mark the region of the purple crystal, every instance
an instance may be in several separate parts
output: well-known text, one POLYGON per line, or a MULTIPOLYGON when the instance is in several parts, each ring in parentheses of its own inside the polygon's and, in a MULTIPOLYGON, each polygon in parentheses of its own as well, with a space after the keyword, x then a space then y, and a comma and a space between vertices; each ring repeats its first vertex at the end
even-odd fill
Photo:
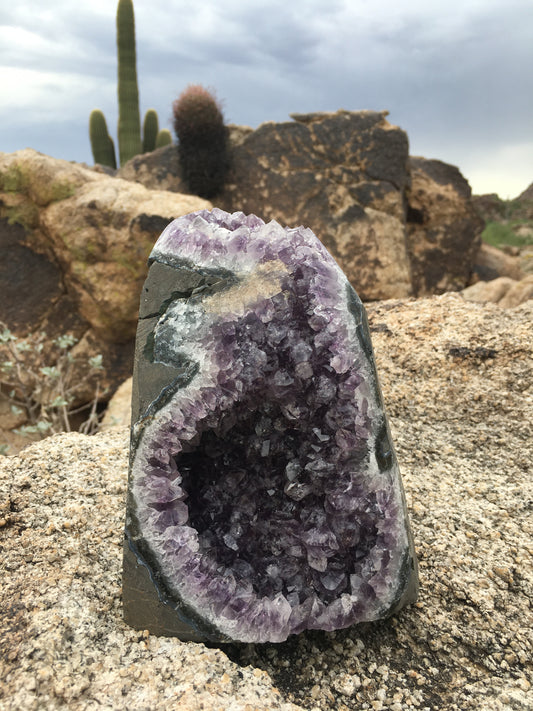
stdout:
MULTIPOLYGON (((169 606, 182 624, 191 628, 190 636, 166 622, 167 633, 193 639, 277 642, 306 629, 331 630, 388 615, 416 596, 416 565, 398 469, 383 409, 363 306, 337 265, 310 230, 285 228, 241 213, 228 214, 218 209, 190 214, 169 224, 150 254, 151 269, 143 293, 137 342, 127 531, 128 549, 149 572, 161 605, 169 606)), ((125 590, 126 620, 136 627, 149 626, 135 607, 125 590)), ((135 585, 125 576, 125 587, 135 585)))

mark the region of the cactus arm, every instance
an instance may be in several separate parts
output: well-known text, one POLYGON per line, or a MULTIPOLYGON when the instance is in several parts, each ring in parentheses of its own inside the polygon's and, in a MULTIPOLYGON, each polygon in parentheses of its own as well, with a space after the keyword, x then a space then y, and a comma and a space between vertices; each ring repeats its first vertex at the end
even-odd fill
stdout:
POLYGON ((158 117, 156 111, 153 109, 149 109, 145 115, 143 125, 143 145, 142 147, 143 153, 150 152, 154 150, 156 146, 156 141, 159 130, 158 117))
POLYGON ((172 137, 170 131, 167 129, 162 129, 158 132, 156 140, 155 148, 160 148, 164 146, 170 145, 172 142, 172 137))
POLYGON ((93 110, 90 115, 89 124, 89 132, 92 151, 95 164, 101 164, 116 169, 116 161, 114 144, 108 132, 107 126, 104 114, 99 110, 93 110))
POLYGON ((118 99, 119 107, 118 136, 120 163, 122 165, 141 152, 139 101, 136 66, 135 27, 133 4, 132 0, 119 0, 117 11, 118 80, 118 99))

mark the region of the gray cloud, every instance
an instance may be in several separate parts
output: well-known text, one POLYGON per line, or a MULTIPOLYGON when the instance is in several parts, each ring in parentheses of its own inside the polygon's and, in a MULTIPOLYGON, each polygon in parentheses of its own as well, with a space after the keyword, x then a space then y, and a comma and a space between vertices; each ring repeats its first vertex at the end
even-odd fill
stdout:
MULTIPOLYGON (((411 0, 407 7, 392 0, 328 0, 272 0, 257 7, 242 0, 206 0, 200 5, 187 0, 135 0, 138 68, 142 108, 155 107, 163 124, 170 126, 172 100, 191 82, 213 87, 223 103, 227 120, 255 126, 265 120, 286 120, 292 111, 351 109, 389 109, 391 121, 408 131, 413 152, 455 163, 476 179, 475 189, 488 189, 492 175, 495 191, 517 193, 533 180, 533 140, 530 117, 533 113, 533 9, 529 0, 411 0)), ((28 145, 59 157, 91 161, 86 125, 91 108, 103 108, 112 131, 116 122, 116 91, 115 4, 106 0, 78 1, 21 0, 0 12, 0 79, 4 87, 0 118, 2 134, 1 150, 11 151, 28 145)))

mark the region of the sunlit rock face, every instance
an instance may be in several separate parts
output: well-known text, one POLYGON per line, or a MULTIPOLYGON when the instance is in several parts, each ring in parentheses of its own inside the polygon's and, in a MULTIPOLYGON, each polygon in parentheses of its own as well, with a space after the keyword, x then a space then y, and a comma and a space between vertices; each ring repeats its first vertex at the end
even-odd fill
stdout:
MULTIPOLYGON (((190 214, 169 224, 150 255, 151 266, 141 300, 134 379, 133 418, 126 551, 154 588, 156 608, 166 607, 163 631, 156 619, 153 630, 190 639, 253 642, 279 642, 306 629, 332 630, 384 617, 416 597, 416 567, 398 468, 385 415, 363 306, 336 263, 309 229, 289 229, 240 213, 229 214, 217 209, 190 214)), ((147 628, 158 615, 145 600, 135 600, 135 573, 124 578, 126 620, 135 627, 147 628)))

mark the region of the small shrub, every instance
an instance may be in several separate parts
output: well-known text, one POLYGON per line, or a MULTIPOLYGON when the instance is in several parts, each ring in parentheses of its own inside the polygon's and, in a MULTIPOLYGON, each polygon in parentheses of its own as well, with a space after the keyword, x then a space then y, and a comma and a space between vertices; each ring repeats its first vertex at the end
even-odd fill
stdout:
POLYGON ((533 244, 533 238, 530 236, 517 234, 513 228, 523 224, 528 223, 519 221, 510 223, 504 222, 488 222, 487 224, 482 234, 482 238, 485 243, 497 247, 501 247, 507 245, 520 247, 533 244))
MULTIPOLYGON (((72 335, 66 334, 58 337, 49 344, 45 333, 32 334, 23 338, 15 336, 4 323, 0 321, 0 397, 8 402, 13 414, 23 416, 26 423, 13 432, 22 435, 36 435, 44 437, 50 434, 73 430, 73 421, 83 413, 87 415, 76 429, 87 434, 95 433, 98 423, 97 407, 100 396, 99 376, 102 370, 102 357, 98 355, 87 359, 85 363, 70 352, 77 341, 72 335), (91 382, 95 383, 92 401, 80 406, 76 405, 77 397, 91 382)), ((1 445, 0 454, 5 454, 7 446, 1 445)))

